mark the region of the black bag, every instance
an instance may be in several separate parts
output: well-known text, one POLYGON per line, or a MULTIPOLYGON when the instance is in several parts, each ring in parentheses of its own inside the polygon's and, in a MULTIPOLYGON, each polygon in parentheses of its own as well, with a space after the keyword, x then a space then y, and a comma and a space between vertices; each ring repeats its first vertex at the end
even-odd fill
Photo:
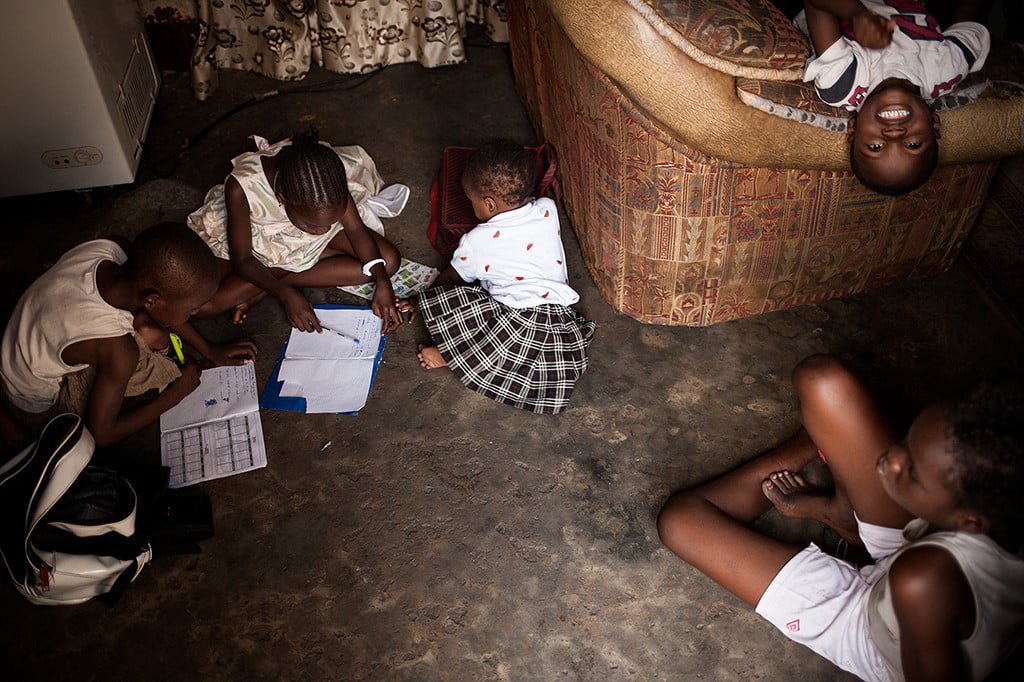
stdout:
POLYGON ((177 496, 166 495, 167 469, 134 467, 133 473, 91 463, 95 442, 77 415, 63 414, 47 423, 37 441, 0 467, 0 555, 15 586, 28 600, 38 604, 79 604, 100 594, 113 603, 154 556, 199 551, 197 542, 213 534, 212 515, 208 497, 200 491, 177 496), (144 492, 141 505, 137 489, 144 492))

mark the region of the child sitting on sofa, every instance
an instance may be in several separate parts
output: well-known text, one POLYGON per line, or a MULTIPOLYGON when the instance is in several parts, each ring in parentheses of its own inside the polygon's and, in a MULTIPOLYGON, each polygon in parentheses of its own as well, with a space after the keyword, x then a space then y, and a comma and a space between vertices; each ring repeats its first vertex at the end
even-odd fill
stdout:
POLYGON ((852 112, 848 125, 851 167, 861 182, 875 192, 900 196, 924 184, 938 163, 939 116, 931 111, 928 102, 952 91, 969 74, 983 67, 991 45, 988 30, 976 20, 983 18, 984 0, 959 2, 952 25, 943 31, 919 0, 804 0, 804 11, 794 21, 810 37, 814 53, 805 66, 804 81, 813 81, 819 96, 826 103, 852 112))

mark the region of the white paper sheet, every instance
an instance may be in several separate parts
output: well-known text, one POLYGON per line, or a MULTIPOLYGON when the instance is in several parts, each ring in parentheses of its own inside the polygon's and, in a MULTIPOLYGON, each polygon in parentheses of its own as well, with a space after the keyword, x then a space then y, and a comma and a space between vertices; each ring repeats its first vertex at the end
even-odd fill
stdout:
POLYGON ((177 488, 266 466, 266 449, 259 412, 254 363, 248 362, 241 366, 218 367, 202 371, 200 386, 177 405, 166 412, 160 418, 162 463, 171 469, 169 487, 177 488))
POLYGON ((341 332, 346 336, 340 336, 325 329, 323 332, 303 332, 293 328, 289 337, 285 355, 285 359, 319 359, 372 358, 376 356, 379 344, 382 321, 369 310, 359 309, 329 309, 317 308, 315 312, 323 325, 341 332))
POLYGON ((279 376, 285 382, 279 395, 286 397, 298 396, 306 399, 306 413, 332 413, 357 411, 365 405, 369 393, 373 358, 357 359, 285 359, 281 365, 279 376), (357 371, 353 371, 353 362, 368 363, 357 371))
POLYGON ((292 330, 276 377, 283 383, 278 394, 282 397, 300 397, 305 399, 307 413, 332 413, 357 411, 365 405, 371 385, 375 361, 380 343, 382 321, 368 309, 340 309, 316 308, 316 312, 322 324, 342 332, 344 337, 325 331, 320 333, 292 330))

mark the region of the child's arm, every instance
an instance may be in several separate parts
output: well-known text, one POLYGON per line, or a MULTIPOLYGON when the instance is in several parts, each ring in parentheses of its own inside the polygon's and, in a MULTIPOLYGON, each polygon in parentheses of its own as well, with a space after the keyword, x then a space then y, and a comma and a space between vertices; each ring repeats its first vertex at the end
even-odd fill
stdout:
MULTIPOLYGON (((438 286, 447 285, 463 285, 468 284, 461 277, 451 264, 443 268, 427 288, 430 289, 438 286)), ((418 305, 412 301, 405 299, 396 299, 396 305, 399 310, 403 312, 409 312, 411 316, 408 321, 411 322, 419 312, 418 305)))
POLYGON ((252 229, 248 201, 240 185, 234 177, 229 176, 225 182, 225 194, 229 255, 232 268, 238 275, 280 301, 291 325, 296 328, 306 330, 312 324, 318 327, 319 323, 309 301, 297 290, 276 278, 270 270, 254 256, 252 248, 252 229))
MULTIPOLYGON (((354 200, 349 193, 347 197, 347 205, 341 221, 347 238, 357 258, 364 264, 382 257, 376 241, 360 217, 354 200)), ((369 270, 376 285, 372 301, 373 312, 383 320, 383 332, 389 332, 397 328, 402 322, 401 316, 395 303, 395 297, 389 275, 383 262, 379 262, 369 270)))
POLYGON ((248 339, 243 339, 217 344, 211 344, 198 332, 190 322, 186 322, 170 331, 176 333, 185 342, 216 366, 231 365, 241 365, 250 360, 255 360, 258 353, 258 348, 255 343, 248 339))
POLYGON ((934 545, 909 549, 899 556, 890 568, 888 578, 899 629, 902 667, 907 682, 969 679, 969 671, 958 642, 971 636, 977 615, 971 590, 958 564, 948 552, 934 545))
POLYGON ((840 21, 847 20, 852 23, 855 37, 858 43, 867 49, 881 49, 890 44, 895 24, 892 20, 881 16, 869 10, 858 0, 804 0, 804 5, 808 28, 815 54, 821 55, 833 44, 841 38, 840 21))
POLYGON ((70 365, 84 363, 94 366, 97 372, 88 401, 85 421, 98 446, 105 446, 119 441, 153 422, 165 411, 179 402, 199 385, 199 368, 192 362, 182 369, 182 375, 151 401, 133 410, 122 412, 124 392, 138 362, 138 346, 130 334, 118 337, 94 339, 77 342, 66 348, 62 356, 70 365))
POLYGON ((466 283, 461 277, 452 265, 449 265, 440 271, 438 275, 431 284, 429 288, 433 288, 437 286, 446 285, 464 285, 466 283))

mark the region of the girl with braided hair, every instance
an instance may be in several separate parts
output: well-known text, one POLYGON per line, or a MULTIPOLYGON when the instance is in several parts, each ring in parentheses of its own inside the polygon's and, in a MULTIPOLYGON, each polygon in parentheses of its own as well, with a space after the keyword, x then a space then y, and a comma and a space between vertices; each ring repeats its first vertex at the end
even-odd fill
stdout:
POLYGON ((291 326, 303 331, 323 331, 309 300, 299 291, 299 287, 332 287, 374 282, 376 287, 372 302, 373 312, 383 320, 383 333, 396 329, 402 321, 390 280, 400 261, 398 249, 383 236, 366 228, 372 214, 362 201, 377 192, 381 183, 372 160, 360 146, 331 147, 319 141, 316 129, 312 128, 272 145, 261 137, 253 136, 257 149, 232 159, 232 170, 223 184, 210 189, 203 206, 188 217, 188 225, 202 237, 220 260, 222 281, 214 297, 198 311, 198 316, 210 317, 233 309, 232 323, 242 324, 250 307, 269 294, 279 301, 291 326))

